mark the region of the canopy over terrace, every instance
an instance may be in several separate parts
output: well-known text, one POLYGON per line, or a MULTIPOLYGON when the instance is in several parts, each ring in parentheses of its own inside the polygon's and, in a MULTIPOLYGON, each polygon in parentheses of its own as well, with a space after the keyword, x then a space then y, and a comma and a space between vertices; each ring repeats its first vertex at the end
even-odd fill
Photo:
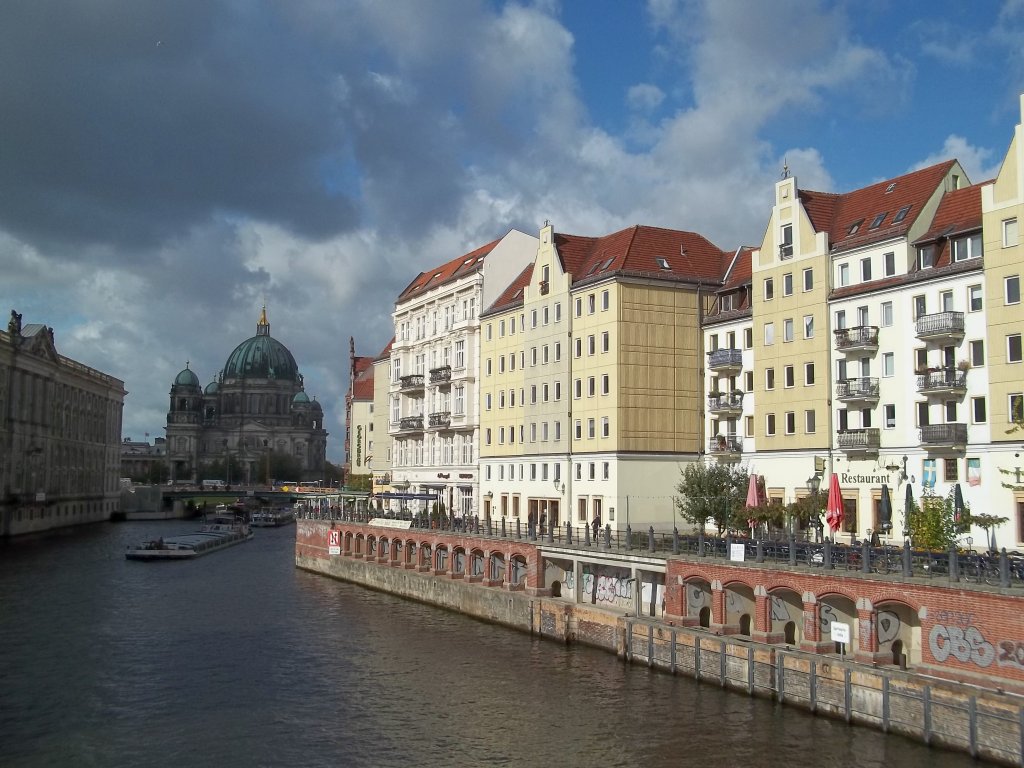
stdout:
POLYGON ((386 502, 399 501, 402 507, 408 506, 407 502, 412 501, 422 501, 425 505, 432 502, 440 502, 442 492, 438 491, 433 493, 384 492, 373 494, 372 498, 378 499, 386 502))
POLYGON ((360 510, 365 510, 368 506, 370 494, 365 491, 346 490, 342 489, 336 491, 303 493, 294 495, 296 508, 316 513, 327 513, 333 508, 344 508, 360 510))

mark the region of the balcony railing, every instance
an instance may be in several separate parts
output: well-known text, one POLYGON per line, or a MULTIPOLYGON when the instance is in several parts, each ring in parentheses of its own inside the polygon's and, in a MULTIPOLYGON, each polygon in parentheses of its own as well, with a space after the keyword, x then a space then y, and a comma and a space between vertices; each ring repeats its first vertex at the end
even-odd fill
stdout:
POLYGON ((423 374, 414 374, 400 377, 399 382, 400 389, 403 391, 409 391, 422 390, 424 387, 424 378, 423 374))
POLYGON ((446 383, 451 381, 451 365, 445 365, 437 368, 434 368, 429 371, 431 385, 432 384, 446 383))
POLYGON ((836 388, 836 397, 841 401, 845 402, 875 400, 879 400, 879 380, 873 376, 837 381, 836 388))
POLYGON ((539 286, 539 291, 541 295, 547 295, 549 292, 549 282, 545 280, 544 281, 540 281, 539 286))
POLYGON ((920 435, 922 445, 934 447, 945 447, 949 448, 966 446, 967 440, 967 423, 946 423, 944 424, 924 425, 920 427, 920 435))
POLYGON ((834 329, 835 346, 838 351, 851 352, 875 351, 878 347, 878 326, 857 326, 850 328, 834 329))
POLYGON ((738 370, 742 368, 742 351, 738 349, 724 348, 708 352, 708 365, 709 369, 717 371, 722 370, 738 370))
POLYGON ((917 376, 917 391, 922 394, 938 394, 961 393, 966 392, 966 372, 951 368, 946 368, 935 371, 931 371, 917 376))
POLYGON ((837 445, 839 449, 848 452, 866 452, 877 451, 880 445, 880 430, 876 428, 866 428, 841 431, 837 433, 837 445))
POLYGON ((963 312, 946 311, 934 314, 922 315, 916 320, 916 334, 918 339, 934 339, 963 338, 965 331, 963 312))
POLYGON ((423 416, 402 417, 399 422, 399 429, 402 431, 423 431, 423 416))
POLYGON ((432 428, 441 428, 448 427, 451 422, 451 414, 448 410, 444 412, 437 412, 429 414, 428 426, 432 428))
POLYGON ((742 409, 743 399, 743 392, 730 392, 714 395, 708 395, 708 412, 715 414, 739 413, 742 409))
POLYGON ((742 451, 742 440, 734 433, 723 435, 719 435, 709 439, 708 453, 716 455, 726 455, 737 454, 742 451))

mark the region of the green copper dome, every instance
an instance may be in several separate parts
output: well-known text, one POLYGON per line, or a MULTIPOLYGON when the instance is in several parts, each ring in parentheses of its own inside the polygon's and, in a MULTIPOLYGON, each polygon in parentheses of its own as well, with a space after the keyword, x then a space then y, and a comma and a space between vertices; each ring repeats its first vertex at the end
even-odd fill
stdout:
POLYGON ((207 385, 204 391, 205 394, 216 394, 219 389, 219 384, 215 381, 207 385))
POLYGON ((292 403, 297 404, 308 404, 310 401, 308 397, 304 391, 299 391, 294 395, 292 403))
POLYGON ((290 351, 282 344, 269 335, 270 328, 264 308, 257 326, 257 335, 239 344, 230 355, 224 368, 222 380, 237 379, 269 379, 285 381, 296 381, 299 377, 298 367, 290 351))
POLYGON ((198 378, 195 373, 187 367, 179 373, 175 379, 174 386, 185 386, 198 388, 201 386, 198 378))

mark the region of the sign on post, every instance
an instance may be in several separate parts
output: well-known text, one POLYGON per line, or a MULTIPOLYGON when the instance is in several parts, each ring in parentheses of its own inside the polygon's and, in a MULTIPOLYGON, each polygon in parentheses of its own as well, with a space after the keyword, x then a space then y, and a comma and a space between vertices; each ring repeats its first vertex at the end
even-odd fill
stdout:
POLYGON ((830 623, 831 633, 831 639, 835 642, 843 643, 842 647, 841 656, 845 658, 845 652, 846 646, 850 641, 850 625, 845 623, 837 622, 830 623))
POLYGON ((329 531, 329 555, 340 555, 340 530, 332 530, 329 531))
POLYGON ((745 561, 745 545, 742 543, 732 543, 730 547, 730 561, 740 562, 745 561))

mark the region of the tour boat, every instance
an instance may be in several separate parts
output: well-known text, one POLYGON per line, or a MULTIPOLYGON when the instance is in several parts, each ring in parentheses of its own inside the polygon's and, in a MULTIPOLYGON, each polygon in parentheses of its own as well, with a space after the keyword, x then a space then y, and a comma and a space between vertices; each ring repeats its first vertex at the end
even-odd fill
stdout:
POLYGON ((130 546, 126 552, 126 558, 130 560, 159 561, 191 559, 250 540, 254 536, 249 526, 236 520, 218 516, 194 533, 147 541, 135 546, 130 546))
POLYGON ((290 524, 295 522, 295 516, 294 512, 291 508, 283 507, 270 508, 264 507, 252 513, 250 525, 254 527, 278 527, 290 524))

